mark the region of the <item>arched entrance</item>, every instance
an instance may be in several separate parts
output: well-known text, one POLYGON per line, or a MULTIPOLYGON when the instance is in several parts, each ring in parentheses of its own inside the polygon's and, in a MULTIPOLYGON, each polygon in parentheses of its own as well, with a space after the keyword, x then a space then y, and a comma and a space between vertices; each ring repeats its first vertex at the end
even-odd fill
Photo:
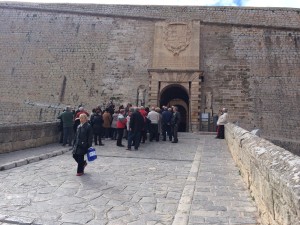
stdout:
POLYGON ((189 131, 189 96, 185 88, 178 84, 170 84, 161 90, 159 101, 160 105, 160 107, 165 106, 169 107, 173 106, 177 106, 179 111, 181 115, 181 121, 179 127, 179 132, 184 132, 189 131))
POLYGON ((182 120, 181 131, 199 131, 199 117, 201 97, 200 86, 201 80, 201 76, 202 72, 198 70, 184 70, 152 69, 148 69, 149 77, 148 106, 157 106, 168 105, 166 106, 176 105, 180 111, 183 118, 182 120))

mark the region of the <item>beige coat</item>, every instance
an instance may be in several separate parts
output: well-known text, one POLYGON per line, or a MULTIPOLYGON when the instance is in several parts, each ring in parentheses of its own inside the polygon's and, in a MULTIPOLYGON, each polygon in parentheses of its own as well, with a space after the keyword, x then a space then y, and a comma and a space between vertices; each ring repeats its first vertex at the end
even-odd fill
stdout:
POLYGON ((106 128, 110 128, 111 126, 112 117, 111 116, 109 112, 104 112, 103 117, 103 122, 104 120, 103 125, 103 127, 106 128))

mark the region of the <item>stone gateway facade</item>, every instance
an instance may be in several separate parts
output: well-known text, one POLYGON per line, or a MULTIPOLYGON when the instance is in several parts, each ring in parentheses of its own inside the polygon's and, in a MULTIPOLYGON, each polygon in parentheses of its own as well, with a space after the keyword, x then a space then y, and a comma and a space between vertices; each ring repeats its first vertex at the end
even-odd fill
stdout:
POLYGON ((1 108, 0 117, 1 123, 16 123, 53 121, 67 104, 77 108, 81 103, 89 110, 98 105, 104 105, 113 100, 116 106, 129 104, 150 106, 177 105, 183 116, 181 130, 186 131, 204 130, 200 120, 202 113, 209 113, 211 120, 221 107, 229 108, 230 122, 236 122, 242 127, 249 130, 256 128, 261 129, 264 136, 269 139, 296 143, 300 132, 300 9, 260 8, 143 6, 108 5, 42 4, 0 3, 0 93, 1 108))

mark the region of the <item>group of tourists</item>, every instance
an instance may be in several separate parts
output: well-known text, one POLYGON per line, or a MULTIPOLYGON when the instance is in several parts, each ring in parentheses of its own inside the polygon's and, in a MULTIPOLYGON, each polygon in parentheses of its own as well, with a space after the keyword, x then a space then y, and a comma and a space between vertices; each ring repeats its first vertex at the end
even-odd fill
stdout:
POLYGON ((104 139, 116 140, 116 144, 118 147, 128 147, 125 149, 129 151, 139 149, 141 143, 145 143, 148 138, 150 142, 154 141, 158 142, 159 140, 166 141, 167 139, 173 143, 178 143, 178 129, 181 117, 177 107, 173 106, 169 108, 165 106, 161 108, 157 107, 133 107, 130 103, 126 107, 120 106, 117 111, 112 103, 111 105, 102 111, 101 107, 97 107, 89 114, 83 107, 79 107, 77 111, 72 110, 71 107, 67 106, 62 114, 57 117, 61 121, 60 125, 62 133, 60 140, 63 146, 69 145, 73 151, 73 157, 78 164, 77 169, 77 176, 80 176, 84 174, 84 169, 87 163, 84 159, 84 156, 93 144, 102 146, 104 145, 102 141, 104 139), (122 144, 124 137, 127 143, 126 146, 122 144))

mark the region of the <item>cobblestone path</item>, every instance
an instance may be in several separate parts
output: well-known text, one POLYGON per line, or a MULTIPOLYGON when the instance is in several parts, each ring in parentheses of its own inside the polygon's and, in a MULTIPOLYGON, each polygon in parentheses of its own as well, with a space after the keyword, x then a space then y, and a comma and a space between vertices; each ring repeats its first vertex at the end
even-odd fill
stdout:
MULTIPOLYGON (((127 151, 123 148, 117 147, 115 141, 108 140, 104 141, 105 146, 96 146, 98 159, 88 164, 84 176, 76 177, 76 164, 70 152, 64 154, 0 172, 0 224, 15 224, 70 225, 75 224, 104 225, 194 225, 198 224, 239 225, 251 225, 258 224, 257 210, 240 176, 224 140, 217 140, 212 136, 187 133, 180 133, 179 144, 174 144, 167 142, 154 142, 142 144, 138 151, 127 151)), ((50 147, 55 151, 62 148, 56 143, 50 147)), ((38 153, 42 152, 44 147, 40 147, 38 153)), ((48 145, 46 154, 50 151, 48 145)))

